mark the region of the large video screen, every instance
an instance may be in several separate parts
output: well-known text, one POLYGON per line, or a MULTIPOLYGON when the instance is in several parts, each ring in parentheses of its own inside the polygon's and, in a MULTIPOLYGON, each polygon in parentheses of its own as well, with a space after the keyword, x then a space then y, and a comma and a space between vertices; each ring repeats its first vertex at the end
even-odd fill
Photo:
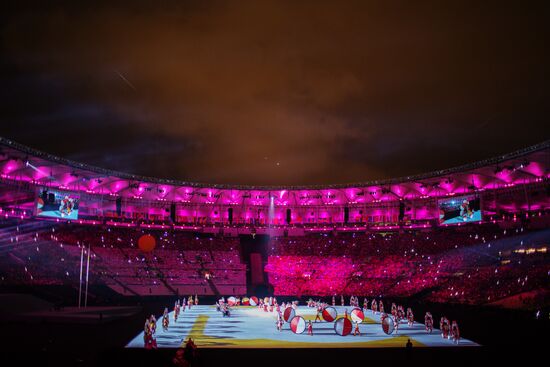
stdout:
POLYGON ((76 220, 78 217, 78 212, 80 201, 80 195, 76 193, 72 192, 55 190, 55 189, 44 188, 39 191, 36 206, 36 215, 40 216, 76 220))
POLYGON ((482 216, 479 197, 472 195, 467 196, 455 197, 452 198, 444 199, 438 201, 439 213, 439 223, 443 225, 450 224, 477 222, 482 220, 482 216))

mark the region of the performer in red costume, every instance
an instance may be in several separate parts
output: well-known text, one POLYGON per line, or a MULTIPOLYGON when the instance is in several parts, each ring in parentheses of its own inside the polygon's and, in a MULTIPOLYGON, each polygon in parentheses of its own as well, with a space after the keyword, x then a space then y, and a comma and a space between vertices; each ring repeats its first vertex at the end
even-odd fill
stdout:
POLYGON ((359 323, 355 323, 355 327, 353 335, 356 336, 357 334, 361 335, 361 333, 359 329, 359 323))
POLYGON ((407 316, 408 326, 411 327, 413 326, 414 322, 414 315, 411 308, 409 308, 411 307, 407 308, 407 316))
POLYGON ((154 335, 156 331, 156 318, 152 314, 150 318, 146 320, 146 323, 144 333, 144 344, 145 349, 156 349, 157 347, 156 339, 154 335))
POLYGON ((460 339, 460 334, 458 326, 456 321, 452 321, 451 332, 452 339, 454 343, 458 344, 460 339))
POLYGON ((449 320, 444 316, 443 316, 440 321, 440 327, 442 334, 441 333, 443 339, 449 339, 450 337, 450 329, 449 320))
POLYGON ((395 318, 397 315, 397 307, 395 303, 392 303, 391 308, 391 315, 395 318))
POLYGON ((312 325, 311 321, 308 322, 308 328, 307 326, 308 331, 308 335, 313 336, 312 325))
POLYGON ((169 317, 168 310, 166 307, 163 314, 162 324, 164 332, 168 330, 169 322, 169 317))
POLYGON ((284 321, 281 313, 279 311, 277 318, 277 329, 280 333, 282 330, 284 321))
POLYGON ((380 313, 384 313, 385 312, 384 310, 384 306, 382 300, 380 300, 379 303, 379 309, 380 313))
POLYGON ((425 317, 425 324, 426 332, 431 334, 433 330, 433 318, 430 312, 426 312, 425 317))
POLYGON ((373 299, 371 303, 371 308, 373 313, 376 314, 378 309, 378 305, 375 299, 373 299))
POLYGON ((317 311, 315 321, 316 323, 318 319, 320 323, 321 322, 322 322, 321 316, 322 310, 322 308, 320 304, 317 307, 317 311))

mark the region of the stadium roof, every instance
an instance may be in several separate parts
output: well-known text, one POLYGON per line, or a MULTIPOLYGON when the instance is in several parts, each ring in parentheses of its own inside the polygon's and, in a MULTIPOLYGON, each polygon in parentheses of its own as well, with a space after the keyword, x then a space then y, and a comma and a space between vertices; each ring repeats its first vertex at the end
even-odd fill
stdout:
POLYGON ((325 205, 349 203, 363 203, 459 194, 546 180, 550 173, 550 140, 517 151, 465 165, 416 175, 357 183, 330 185, 296 186, 261 186, 208 184, 147 177, 105 169, 74 161, 36 150, 5 138, 0 137, 0 171, 3 179, 13 179, 70 190, 85 191, 89 193, 102 194, 181 202, 242 204, 246 201, 260 205, 267 204, 271 195, 278 205, 325 205))

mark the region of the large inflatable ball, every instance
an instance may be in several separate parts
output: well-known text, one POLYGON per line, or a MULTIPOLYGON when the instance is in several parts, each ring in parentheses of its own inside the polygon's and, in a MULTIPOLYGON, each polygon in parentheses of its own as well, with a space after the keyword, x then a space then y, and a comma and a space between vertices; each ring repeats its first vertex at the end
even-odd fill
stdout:
POLYGON ((153 251, 156 246, 156 241, 155 237, 149 234, 146 234, 141 236, 138 240, 138 246, 141 251, 145 252, 149 252, 153 251))
POLYGON ((250 301, 248 297, 243 297, 241 301, 242 306, 243 305, 247 305, 246 306, 250 305, 250 301))
POLYGON ((337 320, 334 324, 334 329, 337 335, 346 336, 350 334, 352 330, 352 322, 347 318, 342 317, 337 320))
POLYGON ((229 306, 235 306, 236 304, 236 298, 232 296, 228 298, 227 302, 229 306))
POLYGON ((354 308, 351 312, 351 318, 354 323, 362 323, 365 317, 363 312, 362 309, 358 308, 354 308))
POLYGON ((328 322, 333 322, 337 317, 337 310, 333 307, 326 307, 322 312, 322 319, 328 322))
POLYGON ((289 322, 291 320, 297 315, 295 315, 295 311, 292 307, 288 307, 284 310, 283 314, 283 318, 285 322, 289 322))
POLYGON ((385 334, 389 335, 393 333, 394 329, 394 321, 392 317, 390 316, 386 316, 388 317, 384 318, 381 324, 383 330, 385 334))
POLYGON ((251 296, 249 300, 249 304, 252 306, 257 306, 259 301, 257 297, 255 296, 251 296))
POLYGON ((306 325, 306 323, 303 317, 299 316, 296 316, 290 320, 290 327, 293 333, 297 334, 301 334, 305 331, 306 325))

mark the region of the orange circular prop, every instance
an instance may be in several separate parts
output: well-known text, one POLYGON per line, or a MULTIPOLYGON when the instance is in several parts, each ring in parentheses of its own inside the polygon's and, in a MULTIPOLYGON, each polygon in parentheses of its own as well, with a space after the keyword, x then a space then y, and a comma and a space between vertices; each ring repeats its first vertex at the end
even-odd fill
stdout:
POLYGON ((156 241, 155 237, 149 234, 146 234, 141 236, 138 240, 138 246, 141 251, 146 252, 150 252, 154 249, 156 245, 156 241))

